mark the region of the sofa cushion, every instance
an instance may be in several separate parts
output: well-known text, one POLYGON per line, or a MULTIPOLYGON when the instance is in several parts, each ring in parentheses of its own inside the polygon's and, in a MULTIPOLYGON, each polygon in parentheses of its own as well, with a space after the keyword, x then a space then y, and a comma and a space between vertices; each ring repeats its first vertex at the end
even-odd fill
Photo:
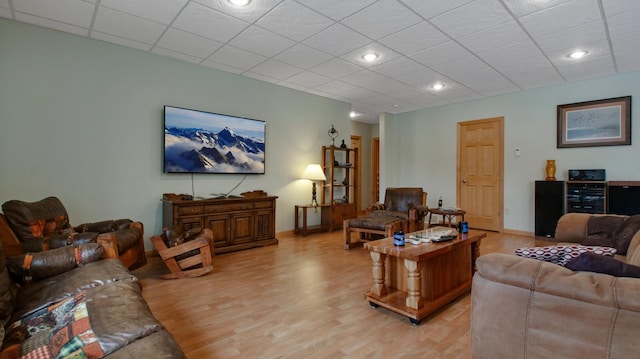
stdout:
POLYGON ((600 273, 612 275, 618 277, 629 277, 640 278, 640 267, 628 264, 615 259, 614 257, 600 255, 590 252, 585 252, 568 262, 565 267, 575 271, 584 271, 600 273))
POLYGON ((6 202, 2 205, 2 209, 5 215, 7 221, 22 245, 25 251, 35 252, 43 250, 44 239, 48 236, 66 234, 68 235, 72 233, 72 229, 69 223, 69 218, 66 210, 60 200, 55 197, 48 197, 36 202, 27 202, 16 200, 11 200, 6 202))
POLYGON ((80 268, 77 268, 50 278, 19 287, 16 297, 15 306, 12 316, 13 322, 30 312, 57 302, 73 295, 78 292, 89 288, 101 286, 115 282, 132 282, 138 287, 137 278, 129 272, 122 262, 116 259, 105 259, 89 263, 80 268))
POLYGON ((587 252, 591 252, 603 255, 612 256, 617 252, 615 248, 596 246, 572 245, 559 245, 557 246, 531 247, 516 248, 515 253, 518 256, 550 262, 563 266, 567 264, 571 260, 577 257, 582 253, 587 252))
POLYGON ((626 217, 616 216, 590 216, 587 226, 587 235, 585 239, 582 243, 583 245, 612 247, 616 248, 616 242, 614 234, 622 224, 626 217))
POLYGON ((614 234, 615 242, 615 248, 617 249, 617 253, 622 255, 626 255, 630 244, 632 239, 636 233, 640 230, 640 215, 634 215, 627 218, 618 228, 614 234))

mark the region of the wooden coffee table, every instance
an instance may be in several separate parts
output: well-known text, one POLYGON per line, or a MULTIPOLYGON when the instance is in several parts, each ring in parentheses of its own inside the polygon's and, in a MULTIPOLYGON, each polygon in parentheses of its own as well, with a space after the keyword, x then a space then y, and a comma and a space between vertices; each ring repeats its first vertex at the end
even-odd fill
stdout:
MULTIPOLYGON (((417 324, 428 315, 470 290, 475 260, 479 255, 480 240, 486 236, 486 232, 471 230, 466 234, 458 234, 457 238, 447 242, 435 243, 423 243, 416 245, 408 243, 402 247, 394 246, 392 237, 364 244, 365 249, 369 249, 373 264, 372 272, 374 285, 364 295, 372 307, 383 307, 408 317, 413 324, 417 324)), ((435 227, 434 230, 448 230, 448 227, 435 227)))

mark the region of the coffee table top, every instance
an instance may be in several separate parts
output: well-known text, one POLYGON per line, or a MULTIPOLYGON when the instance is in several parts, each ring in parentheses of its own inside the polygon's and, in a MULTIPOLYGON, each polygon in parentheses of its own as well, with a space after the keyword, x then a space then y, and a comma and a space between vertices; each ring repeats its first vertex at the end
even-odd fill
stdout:
MULTIPOLYGON (((415 245, 405 241, 405 246, 397 246, 393 244, 394 240, 390 237, 365 243, 364 247, 370 251, 380 253, 414 261, 418 261, 437 256, 451 250, 452 247, 457 245, 476 242, 485 237, 486 237, 486 232, 478 230, 470 230, 465 234, 457 233, 458 237, 449 241, 443 242, 436 242, 422 243, 415 245)), ((434 230, 449 230, 452 228, 446 227, 433 227, 434 230)), ((406 239, 413 233, 406 233, 406 239)))

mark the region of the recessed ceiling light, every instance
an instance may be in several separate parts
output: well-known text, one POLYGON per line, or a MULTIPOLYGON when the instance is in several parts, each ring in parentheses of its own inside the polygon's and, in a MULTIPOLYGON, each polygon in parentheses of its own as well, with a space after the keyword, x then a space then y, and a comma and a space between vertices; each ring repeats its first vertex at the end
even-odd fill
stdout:
POLYGON ((567 55, 567 57, 571 58, 572 59, 579 59, 587 55, 588 53, 587 51, 583 50, 577 50, 567 55))
POLYGON ((349 115, 351 117, 349 118, 354 118, 358 116, 359 114, 357 112, 353 111, 351 111, 349 115))
POLYGON ((431 89, 436 90, 436 91, 441 90, 445 88, 445 85, 441 83, 437 83, 433 85, 432 84, 431 89))
POLYGON ((249 4, 251 0, 227 0, 234 5, 239 6, 245 6, 249 4))
POLYGON ((379 58, 379 55, 376 53, 371 52, 364 55, 362 57, 365 61, 370 62, 374 61, 379 58))

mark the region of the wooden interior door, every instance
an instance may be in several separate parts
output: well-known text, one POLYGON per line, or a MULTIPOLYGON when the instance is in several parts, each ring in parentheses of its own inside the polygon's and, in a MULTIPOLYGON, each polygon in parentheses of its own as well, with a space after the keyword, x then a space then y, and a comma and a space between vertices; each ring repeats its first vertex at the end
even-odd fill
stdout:
POLYGON ((379 137, 377 137, 372 139, 372 177, 371 175, 372 180, 371 195, 372 203, 380 203, 380 141, 379 137))
POLYGON ((466 211, 465 219, 471 228, 499 231, 503 230, 503 170, 504 132, 504 117, 499 117, 458 123, 457 190, 457 206, 466 211))

